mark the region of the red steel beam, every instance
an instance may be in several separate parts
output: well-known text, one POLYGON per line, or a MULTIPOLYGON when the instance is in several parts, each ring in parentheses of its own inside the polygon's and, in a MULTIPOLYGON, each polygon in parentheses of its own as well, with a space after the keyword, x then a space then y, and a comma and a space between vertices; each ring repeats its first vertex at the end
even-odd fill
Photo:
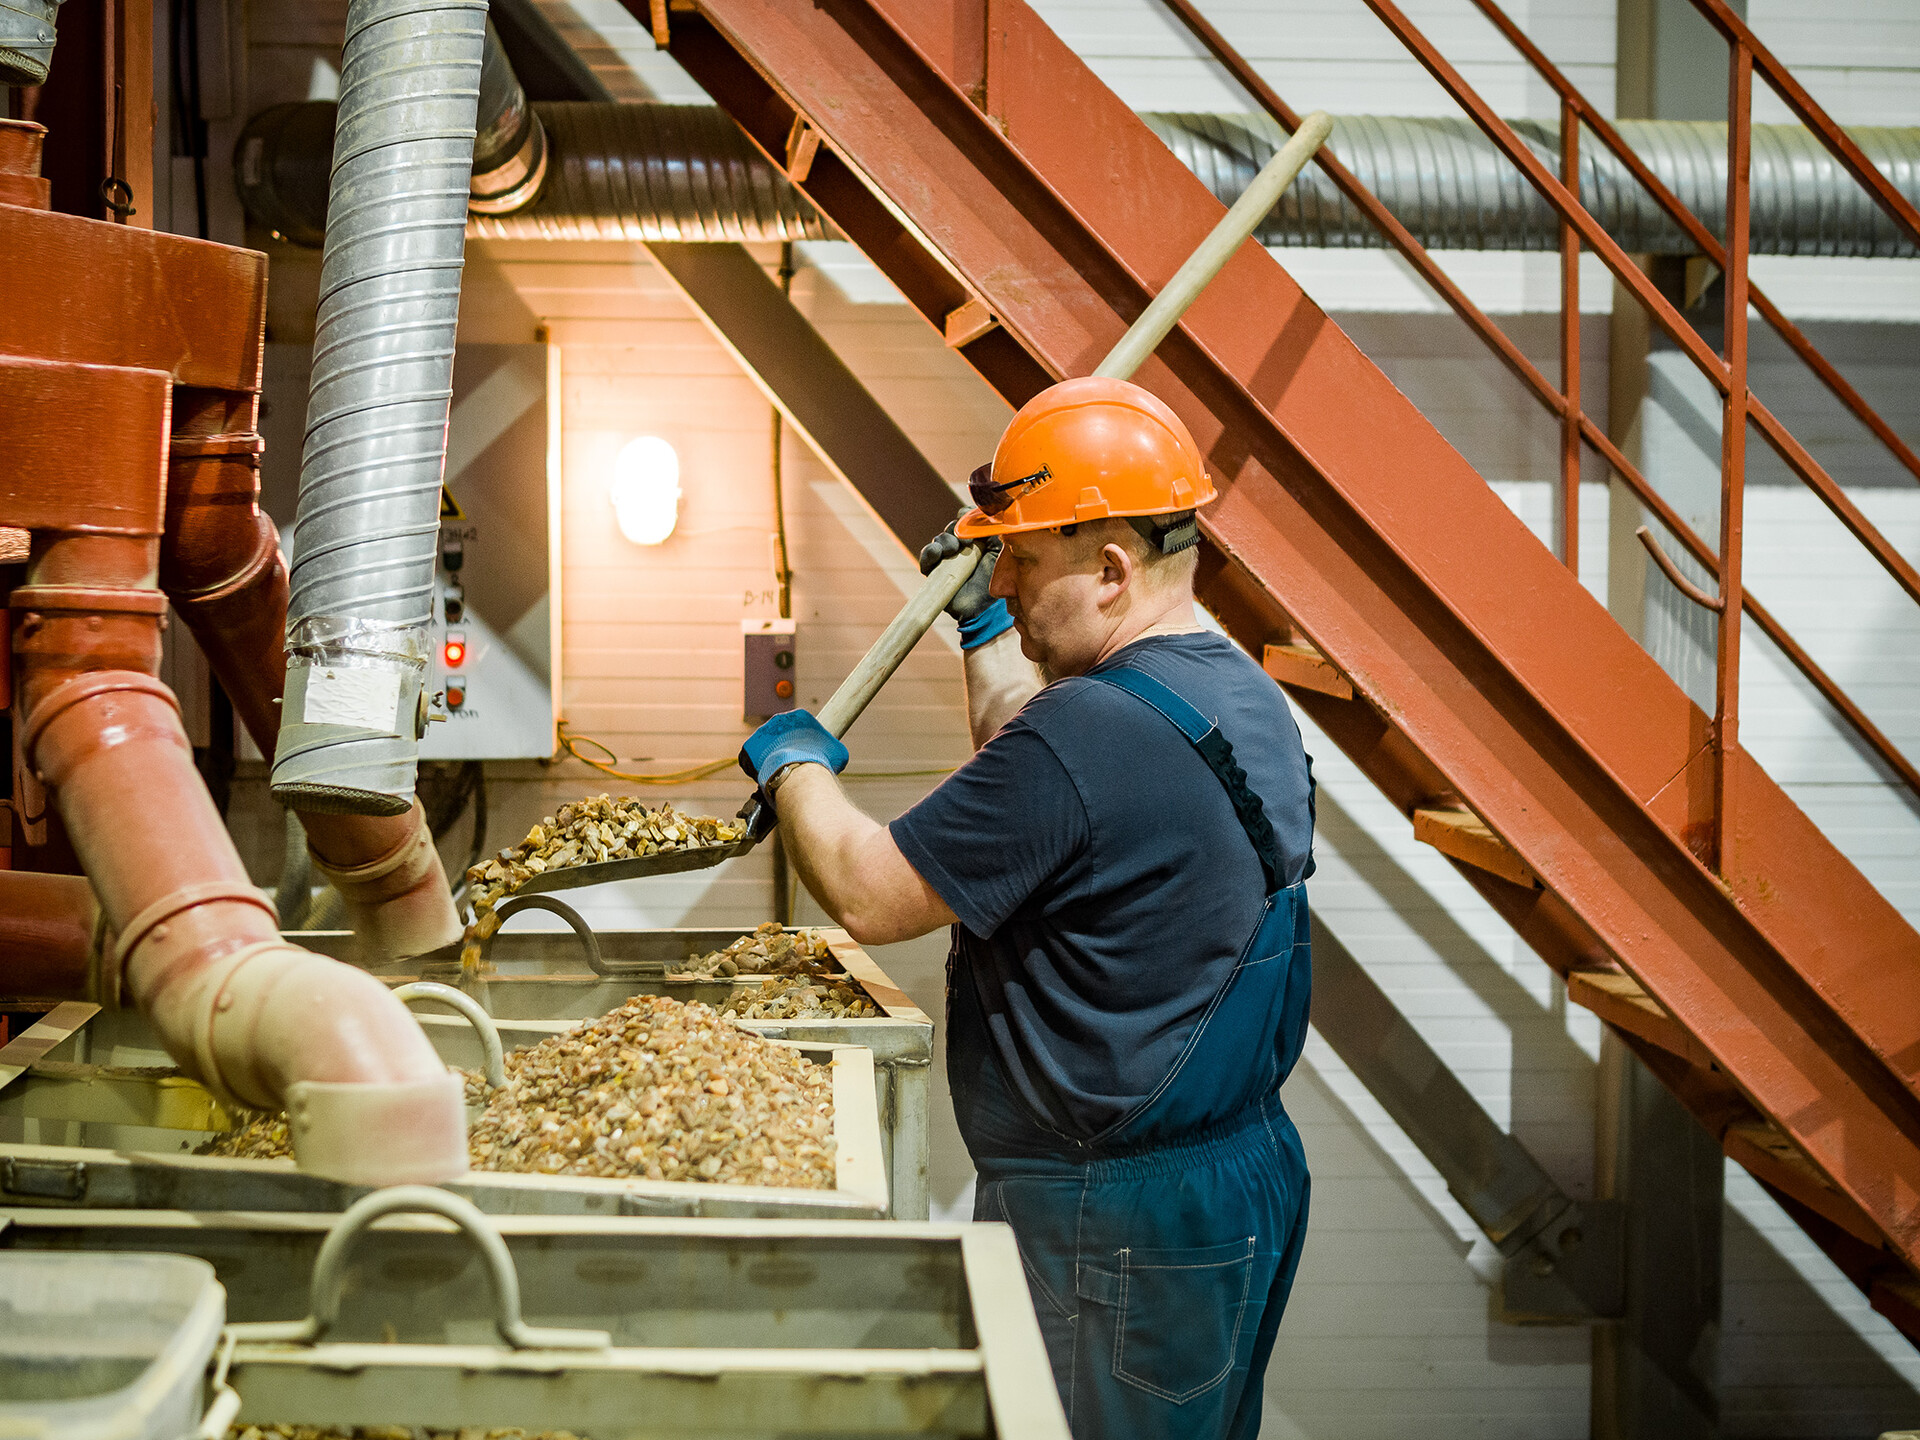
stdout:
MULTIPOLYGON (((1191 426, 1225 492, 1206 520, 1205 599, 1250 648, 1297 629, 1353 678, 1357 700, 1303 699, 1343 748, 1408 812, 1446 789, 1462 797, 1547 885, 1496 900, 1522 935, 1560 963, 1612 953, 1913 1263, 1920 1249, 1920 1103, 1920 938, 1758 768, 1742 758, 1743 854, 1754 867, 1721 883, 1684 846, 1704 778, 1705 718, 1260 247, 1247 244, 1139 375, 1191 426)), ((1087 372, 1222 213, 1219 203, 1023 4, 897 0, 705 0, 699 16, 675 14, 671 50, 770 156, 780 158, 798 112, 825 140, 805 187, 936 325, 965 299, 983 297, 1027 362, 998 349, 962 350, 1011 401, 1024 400, 1038 377, 1087 372)))

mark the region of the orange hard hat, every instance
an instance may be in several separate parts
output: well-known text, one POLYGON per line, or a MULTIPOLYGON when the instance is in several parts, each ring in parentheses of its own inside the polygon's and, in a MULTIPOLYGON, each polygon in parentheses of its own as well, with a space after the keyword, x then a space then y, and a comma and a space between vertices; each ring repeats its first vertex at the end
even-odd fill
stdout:
MULTIPOLYGON (((1216 498, 1200 452, 1185 425, 1165 403, 1141 387, 1117 378, 1083 377, 1058 382, 1019 409, 1000 440, 991 463, 975 472, 970 487, 977 507, 961 518, 955 532, 964 539, 1063 527, 1101 519, 1185 515, 1216 498)), ((1198 529, 1189 521, 1174 527, 1135 526, 1144 534, 1165 535, 1160 547, 1170 552, 1196 542, 1198 529)))

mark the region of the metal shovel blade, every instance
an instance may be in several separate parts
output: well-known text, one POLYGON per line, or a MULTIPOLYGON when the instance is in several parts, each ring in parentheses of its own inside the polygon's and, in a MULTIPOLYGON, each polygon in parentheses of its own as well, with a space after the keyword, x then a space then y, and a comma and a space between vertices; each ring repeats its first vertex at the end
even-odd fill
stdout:
POLYGON ((726 844, 658 852, 654 854, 556 868, 534 875, 513 890, 514 896, 566 890, 620 881, 708 868, 747 853, 758 841, 750 834, 741 840, 726 844))

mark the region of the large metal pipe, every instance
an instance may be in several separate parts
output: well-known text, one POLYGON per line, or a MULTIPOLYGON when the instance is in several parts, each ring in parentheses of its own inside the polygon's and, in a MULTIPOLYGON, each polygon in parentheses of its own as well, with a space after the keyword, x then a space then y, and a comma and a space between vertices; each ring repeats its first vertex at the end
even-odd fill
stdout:
POLYGON ((109 967, 100 965, 96 942, 102 939, 99 908, 88 880, 80 876, 0 869, 0 971, 8 995, 41 1000, 89 999, 109 1007, 118 1005, 117 976, 109 967))
POLYGON ((469 222, 470 235, 523 239, 753 242, 837 238, 838 232, 748 140, 728 115, 716 106, 565 102, 534 105, 549 137, 548 181, 535 203, 511 213, 476 213, 469 222))
MULTIPOLYGON (((159 557, 159 581, 176 611, 190 628, 254 742, 267 755, 276 742, 286 665, 283 647, 288 607, 288 578, 275 525, 259 508, 259 436, 228 426, 251 422, 221 414, 183 415, 177 404, 167 490, 166 525, 159 557)), ((372 962, 419 955, 456 941, 462 930, 443 868, 417 803, 398 817, 298 812, 318 868, 341 889, 361 958, 372 962)), ((216 410, 224 401, 211 397, 203 405, 216 410)))
POLYGON ((529 101, 489 20, 481 72, 474 151, 469 189, 469 208, 477 213, 507 213, 526 206, 543 186, 547 169, 547 141, 543 125, 529 101))
POLYGON ((50 792, 116 939, 113 968, 181 1066, 228 1103, 289 1111, 302 1167, 343 1180, 374 1184, 450 1177, 466 1168, 461 1088, 401 1006, 369 975, 281 941, 271 907, 253 886, 196 771, 176 700, 156 676, 165 597, 151 583, 158 561, 158 533, 70 534, 37 532, 26 584, 12 595, 22 760, 50 792))
MULTIPOLYGON (((534 105, 548 140, 547 179, 533 202, 509 213, 474 213, 467 228, 474 237, 553 240, 748 241, 836 238, 837 232, 717 107, 580 102, 534 105)), ((1552 251, 1559 247, 1557 216, 1466 118, 1337 116, 1328 145, 1429 249, 1552 251)), ((1912 256, 1916 249, 1803 127, 1754 126, 1752 185, 1752 250, 1759 255, 1912 256)), ((325 128, 326 101, 263 112, 249 127, 236 163, 244 200, 256 217, 294 239, 317 235, 324 207, 310 135, 325 128)), ((1159 113, 1142 118, 1223 202, 1231 206, 1286 137, 1266 116, 1159 113)), ((1707 122, 1620 121, 1617 125, 1634 149, 1714 233, 1721 234, 1725 193, 1725 126, 1707 122)), ((1581 199, 1623 247, 1634 253, 1691 254, 1694 247, 1606 149, 1587 134, 1582 145, 1581 199)), ((1387 243, 1317 168, 1308 167, 1255 235, 1273 247, 1384 248, 1387 243)), ((1848 132, 1903 191, 1920 202, 1920 127, 1855 127, 1848 132)), ((1557 123, 1509 121, 1550 164, 1558 165, 1557 123)))
POLYGON ((292 565, 284 700, 272 776, 273 794, 284 804, 305 811, 400 815, 412 809, 418 740, 425 723, 424 679, 454 341, 484 36, 485 0, 350 0, 292 565))
MULTIPOLYGON (((1337 117, 1328 146, 1427 248, 1438 249, 1549 251, 1559 248, 1558 216, 1467 117, 1337 117)), ((1807 129, 1796 125, 1757 125, 1752 128, 1751 250, 1758 255, 1912 257, 1917 249, 1807 129)), ((1615 122, 1626 142, 1715 236, 1724 236, 1727 149, 1724 123, 1624 120, 1615 122)), ((1159 114, 1142 117, 1178 158, 1226 202, 1238 195, 1287 137, 1267 115, 1159 114)), ((1582 132, 1581 201, 1623 248, 1632 253, 1692 254, 1696 247, 1594 136, 1582 132)), ((1276 207, 1256 237, 1274 247, 1384 248, 1388 243, 1318 169, 1309 169, 1276 207)), ((1848 133, 1903 192, 1920 202, 1920 128, 1850 127, 1848 133)), ((1558 173, 1558 123, 1513 119, 1507 123, 1558 173)))

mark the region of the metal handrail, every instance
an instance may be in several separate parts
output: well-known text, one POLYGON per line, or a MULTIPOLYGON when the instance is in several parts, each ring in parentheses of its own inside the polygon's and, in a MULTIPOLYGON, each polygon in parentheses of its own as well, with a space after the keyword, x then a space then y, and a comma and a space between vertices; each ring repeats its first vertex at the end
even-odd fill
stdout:
POLYGON ((1748 53, 1752 70, 1759 72, 1778 95, 1895 222, 1920 242, 1920 211, 1871 162, 1842 128, 1836 124, 1724 0, 1691 0, 1697 10, 1720 32, 1730 45, 1748 53))
MULTIPOLYGON (((1610 121, 1602 115, 1493 0, 1471 0, 1557 94, 1565 110, 1568 105, 1664 211, 1684 231, 1708 261, 1724 271, 1725 247, 1636 153, 1610 121)), ((1749 284, 1749 301, 1769 325, 1856 418, 1865 424, 1910 473, 1920 481, 1920 458, 1759 287, 1749 284)))
MULTIPOLYGON (((1454 283, 1415 237, 1326 149, 1316 158, 1323 171, 1562 424, 1559 556, 1577 574, 1579 446, 1590 445, 1659 521, 1720 584, 1721 601, 1750 617, 1866 743, 1918 795, 1918 769, 1744 587, 1740 566, 1745 427, 1749 418, 1778 455, 1916 601, 1920 601, 1920 575, 1888 542, 1780 421, 1751 393, 1747 383, 1746 304, 1752 305, 1832 392, 1919 479, 1920 459, 1766 296, 1747 284, 1747 176, 1751 137, 1751 78, 1756 67, 1858 180, 1860 164, 1874 174, 1876 196, 1889 187, 1847 138, 1719 0, 1692 0, 1730 41, 1729 246, 1722 245, 1633 152, 1615 130, 1492 0, 1472 1, 1554 89, 1561 102, 1561 174, 1556 178, 1389 0, 1366 0, 1370 7, 1562 217, 1561 387, 1556 387, 1454 283), (1711 548, 1662 498, 1583 410, 1579 398, 1578 253, 1584 240, 1676 344, 1717 387, 1727 411, 1723 424, 1721 545, 1711 548), (1726 276, 1730 301, 1724 359, 1711 350, 1578 200, 1579 125, 1584 121, 1726 276), (1734 324, 1732 300, 1743 295, 1734 324)), ((1718 837, 1731 832, 1726 819, 1728 757, 1737 747, 1739 625, 1721 625, 1716 665, 1716 700, 1712 737, 1718 837)), ((1163 2, 1260 105, 1289 131, 1301 120, 1188 0, 1163 2)), ((1898 223, 1910 224, 1882 197, 1898 223)))

